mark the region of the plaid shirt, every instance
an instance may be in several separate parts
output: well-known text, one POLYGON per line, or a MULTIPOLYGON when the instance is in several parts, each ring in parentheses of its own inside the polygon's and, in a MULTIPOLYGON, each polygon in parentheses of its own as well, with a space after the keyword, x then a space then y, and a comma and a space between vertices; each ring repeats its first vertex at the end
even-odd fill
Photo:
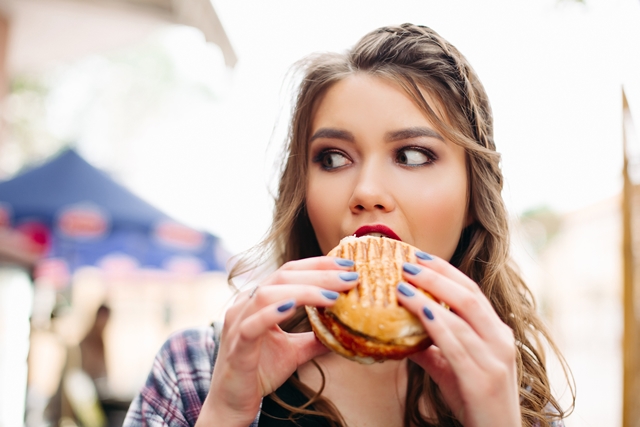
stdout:
MULTIPOLYGON (((181 427, 194 426, 209 390, 213 368, 217 355, 220 326, 186 330, 172 335, 160 350, 154 361, 152 369, 144 387, 132 403, 122 427, 181 427)), ((259 417, 258 413, 249 427, 258 427, 259 417)), ((551 427, 565 427, 562 421, 551 422, 551 427)))
MULTIPOLYGON (((198 329, 190 329, 172 335, 162 347, 156 357, 145 385, 130 406, 123 427, 181 427, 194 426, 201 410, 204 401, 208 393, 219 341, 218 328, 207 327, 198 329)), ((258 417, 257 415, 250 427, 258 427, 258 417)))

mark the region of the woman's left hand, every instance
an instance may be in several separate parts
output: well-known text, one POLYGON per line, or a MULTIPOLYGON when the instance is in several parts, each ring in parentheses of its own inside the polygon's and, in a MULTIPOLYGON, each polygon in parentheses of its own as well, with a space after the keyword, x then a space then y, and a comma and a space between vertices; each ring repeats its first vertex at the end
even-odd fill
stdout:
POLYGON ((401 304, 420 319, 434 344, 424 351, 409 357, 413 361, 422 366, 439 387, 446 402, 453 414, 465 427, 506 426, 510 427, 521 424, 518 377, 516 363, 516 348, 513 332, 498 316, 488 300, 475 282, 444 260, 420 252, 424 259, 418 258, 418 264, 405 264, 404 278, 412 285, 404 283, 398 286, 398 296, 401 304), (451 307, 450 311, 416 290, 414 286, 424 290, 451 307))

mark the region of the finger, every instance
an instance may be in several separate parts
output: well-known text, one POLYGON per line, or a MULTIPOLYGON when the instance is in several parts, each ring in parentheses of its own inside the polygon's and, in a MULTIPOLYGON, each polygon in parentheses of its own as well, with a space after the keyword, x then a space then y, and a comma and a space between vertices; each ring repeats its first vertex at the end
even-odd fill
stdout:
POLYGON ((313 257, 290 261, 282 265, 278 270, 352 270, 354 265, 354 261, 342 258, 323 256, 313 257))
POLYGON ((296 304, 296 300, 292 299, 285 299, 269 305, 256 312, 244 319, 239 328, 240 339, 248 343, 255 341, 262 336, 269 330, 284 320, 295 312, 296 304))
POLYGON ((329 353, 331 351, 318 340, 314 332, 305 332, 303 333, 291 333, 289 336, 291 342, 296 351, 297 359, 297 365, 299 366, 323 354, 329 353))
POLYGON ((333 290, 311 285, 306 285, 296 284, 294 285, 266 286, 259 286, 250 291, 246 291, 239 295, 234 303, 227 311, 225 315, 225 325, 233 325, 264 307, 281 300, 290 299, 298 299, 302 304, 323 307, 332 306, 340 294, 333 290))
POLYGON ((305 284, 318 286, 326 289, 330 289, 338 291, 346 291, 352 288, 358 283, 359 273, 352 271, 313 270, 306 270, 302 271, 294 270, 280 270, 269 276, 262 286, 290 284, 305 284))
POLYGON ((436 345, 432 345, 425 350, 414 354, 408 357, 422 367, 426 372, 434 381, 436 384, 440 384, 444 380, 454 378, 455 374, 451 366, 447 360, 443 355, 441 350, 436 345))
POLYGON ((401 282, 398 286, 398 297, 403 306, 419 318, 433 342, 439 347, 456 371, 460 369, 470 369, 474 366, 479 366, 490 369, 495 362, 491 356, 492 352, 489 347, 473 329, 462 319, 444 308, 426 296, 418 292, 415 287, 401 282))
POLYGON ((260 339, 272 329, 279 329, 277 324, 291 316, 295 313, 296 302, 292 299, 286 299, 270 305, 244 319, 238 324, 234 334, 235 338, 233 348, 233 363, 243 367, 247 372, 257 368, 260 352, 260 339))
POLYGON ((422 251, 417 251, 415 255, 419 264, 444 276, 468 289, 470 291, 483 294, 478 284, 476 283, 466 275, 448 262, 440 258, 422 251))
POLYGON ((438 300, 443 302, 453 309, 456 313, 472 326, 484 339, 490 340, 495 337, 496 328, 501 328, 504 324, 498 316, 488 300, 481 292, 472 292, 466 287, 435 271, 412 264, 406 263, 404 267, 404 278, 412 284, 428 292, 438 300))
POLYGON ((268 306, 280 301, 290 299, 294 299, 299 302, 299 305, 307 305, 321 307, 328 307, 333 305, 339 296, 339 292, 310 285, 294 284, 296 285, 265 286, 261 286, 255 289, 251 298, 246 297, 238 305, 238 311, 234 313, 234 321, 239 322, 268 306))
POLYGON ((299 301, 299 305, 307 305, 323 307, 327 307, 334 304, 340 293, 331 289, 327 289, 319 286, 304 284, 287 284, 289 285, 269 286, 262 286, 256 289, 253 297, 247 301, 247 306, 253 306, 252 312, 281 300, 288 299, 295 299, 299 301))
POLYGON ((244 291, 239 294, 230 310, 234 314, 243 310, 236 307, 242 305, 248 301, 254 299, 259 292, 261 295, 264 289, 285 285, 309 285, 328 290, 339 292, 345 292, 354 287, 358 284, 359 273, 350 271, 329 271, 318 270, 314 271, 280 271, 277 276, 271 276, 267 281, 260 285, 249 290, 244 291))
POLYGON ((403 272, 406 277, 414 277, 423 272, 423 277, 427 278, 438 279, 437 283, 442 289, 446 289, 452 286, 463 289, 479 297, 483 301, 490 307, 490 303, 477 284, 468 277, 445 261, 435 257, 432 261, 425 261, 418 259, 418 264, 405 263, 403 266, 403 272))

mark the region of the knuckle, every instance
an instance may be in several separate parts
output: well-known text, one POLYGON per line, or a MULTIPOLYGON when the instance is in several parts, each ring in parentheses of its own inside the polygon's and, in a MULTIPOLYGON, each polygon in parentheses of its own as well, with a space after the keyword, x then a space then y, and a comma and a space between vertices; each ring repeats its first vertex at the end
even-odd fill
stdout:
POLYGON ((294 270, 296 267, 301 261, 302 260, 294 260, 284 263, 277 271, 285 270, 284 271, 290 270, 294 270))
POLYGON ((226 330, 235 320, 235 319, 238 315, 241 309, 241 305, 240 304, 236 302, 226 311, 224 318, 223 330, 226 330))
POLYGON ((508 324, 503 324, 504 335, 507 340, 511 343, 514 343, 515 341, 515 334, 512 328, 507 325, 508 324))
POLYGON ((470 364, 468 355, 464 354, 464 352, 460 351, 453 351, 450 357, 451 357, 452 362, 453 360, 455 364, 462 366, 469 366, 470 364))
POLYGON ((507 359, 508 360, 515 360, 517 356, 518 351, 517 346, 515 342, 515 339, 513 339, 506 341, 504 346, 505 348, 503 352, 503 353, 507 359))
POLYGON ((459 363, 464 363, 468 358, 469 357, 467 353, 459 346, 455 346, 448 350, 448 357, 452 359, 451 360, 456 362, 459 363))
POLYGON ((264 284, 273 284, 284 283, 288 275, 286 270, 278 269, 270 275, 267 279, 264 284))
POLYGON ((503 323, 502 322, 500 329, 502 340, 504 344, 510 346, 514 346, 516 341, 515 333, 514 332, 512 328, 507 325, 503 323))
POLYGON ((252 299, 255 301, 258 306, 263 306, 268 305, 270 301, 268 297, 268 292, 266 292, 263 286, 259 286, 259 287, 255 289, 254 294, 252 299))
POLYGON ((501 385, 510 378, 510 371, 509 367, 505 364, 500 363, 495 367, 493 371, 493 376, 499 381, 495 381, 501 385))
POLYGON ((484 396, 496 396, 500 395, 504 392, 505 384, 511 383, 511 371, 507 365, 500 363, 495 363, 489 370, 485 370, 484 373, 485 380, 479 383, 478 384, 478 392, 484 396))
POLYGON ((238 329, 238 336, 240 340, 245 341, 249 341, 252 337, 251 333, 251 329, 249 327, 246 322, 242 324, 241 324, 239 328, 238 329))
POLYGON ((468 293, 465 292, 465 294, 462 298, 461 306, 466 312, 471 313, 477 312, 481 309, 481 305, 477 297, 470 292, 468 293))
POLYGON ((518 352, 517 344, 516 344, 515 340, 504 339, 500 345, 500 351, 499 355, 500 359, 507 363, 509 363, 516 360, 518 352))
POLYGON ((425 285, 429 286, 429 285, 442 288, 446 288, 447 284, 445 279, 436 271, 432 270, 428 268, 423 268, 418 275, 422 281, 418 283, 422 283, 425 285))
POLYGON ((419 274, 426 279, 431 281, 438 282, 441 277, 440 273, 438 271, 428 268, 423 268, 420 272, 419 274))
POLYGON ((514 361, 517 359, 518 355, 518 351, 515 345, 511 345, 506 353, 506 354, 508 357, 508 361, 514 361))

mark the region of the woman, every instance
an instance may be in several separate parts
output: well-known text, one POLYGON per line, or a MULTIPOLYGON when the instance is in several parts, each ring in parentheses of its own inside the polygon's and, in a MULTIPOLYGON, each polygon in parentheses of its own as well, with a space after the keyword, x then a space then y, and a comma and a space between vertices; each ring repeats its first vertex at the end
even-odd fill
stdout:
MULTIPOLYGON (((188 331, 172 337, 160 352, 144 390, 132 405, 125 425, 235 426, 262 425, 423 426, 561 426, 564 412, 550 392, 542 345, 556 349, 535 312, 530 292, 509 262, 507 217, 501 197, 502 177, 493 139, 491 112, 486 93, 468 62, 456 49, 428 27, 407 24, 373 30, 346 54, 321 54, 300 63, 303 74, 295 104, 271 232, 258 249, 259 255, 275 255, 281 266, 250 292, 242 292, 227 313, 221 333, 212 330, 188 331), (394 236, 421 249, 418 264, 405 265, 405 283, 398 284, 398 300, 420 319, 435 345, 404 360, 361 366, 326 350, 311 333, 303 305, 331 306, 339 293, 354 287, 358 280, 349 261, 323 256, 345 236, 375 230, 394 236), (414 291, 420 287, 452 307, 450 312, 414 291)), ((232 277, 256 267, 242 262, 232 273, 232 277)))

